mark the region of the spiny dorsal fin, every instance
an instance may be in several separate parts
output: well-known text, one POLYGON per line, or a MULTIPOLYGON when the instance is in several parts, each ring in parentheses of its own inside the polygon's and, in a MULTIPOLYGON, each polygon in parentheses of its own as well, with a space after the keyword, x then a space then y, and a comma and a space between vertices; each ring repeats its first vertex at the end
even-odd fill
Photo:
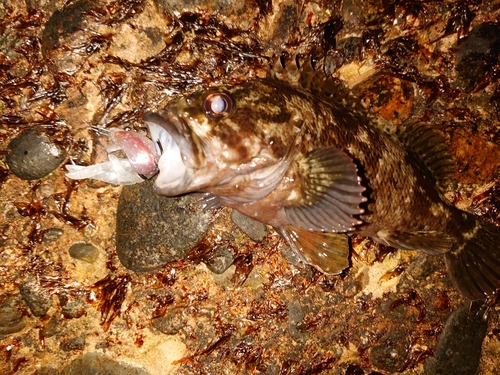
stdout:
POLYGON ((322 68, 322 65, 318 66, 313 66, 311 59, 309 58, 304 60, 304 61, 300 67, 301 73, 299 83, 300 86, 316 96, 326 99, 330 102, 334 99, 337 100, 347 94, 347 92, 343 92, 343 86, 332 78, 332 76, 326 74, 322 68))
POLYGON ((286 53, 282 53, 275 61, 271 71, 268 72, 268 78, 276 79, 282 81, 286 82, 293 86, 300 86, 299 82, 301 71, 300 73, 299 65, 297 59, 297 55, 292 57, 286 53))
POLYGON ((344 97, 348 96, 348 91, 340 82, 333 79, 332 76, 325 73, 321 62, 314 66, 310 57, 299 55, 291 56, 287 54, 282 54, 275 62, 272 70, 268 75, 269 77, 284 81, 293 86, 301 88, 310 93, 331 103, 340 103, 344 97))
POLYGON ((399 126, 394 132, 394 134, 410 153, 417 157, 431 173, 436 180, 436 183, 443 192, 453 180, 454 172, 454 163, 444 138, 439 132, 422 122, 417 122, 406 125, 399 126))

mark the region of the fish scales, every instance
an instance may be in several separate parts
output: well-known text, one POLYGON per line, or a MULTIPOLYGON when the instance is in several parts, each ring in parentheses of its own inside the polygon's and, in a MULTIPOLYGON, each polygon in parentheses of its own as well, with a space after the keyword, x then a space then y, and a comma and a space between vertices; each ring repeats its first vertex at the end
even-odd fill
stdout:
MULTIPOLYGON (((409 157, 404 149, 365 122, 359 121, 345 112, 296 89, 288 93, 282 82, 266 81, 254 81, 243 85, 241 93, 234 93, 235 99, 242 106, 252 105, 253 116, 247 112, 245 117, 255 119, 254 123, 249 123, 247 131, 253 134, 258 133, 257 121, 263 121, 262 126, 275 126, 282 130, 291 118, 301 118, 293 126, 301 126, 302 141, 297 147, 301 156, 313 149, 330 146, 346 150, 364 171, 363 176, 372 190, 367 209, 368 214, 359 215, 365 223, 355 230, 365 236, 376 237, 378 232, 386 230, 412 231, 438 230, 445 231, 445 224, 453 228, 458 225, 445 217, 457 218, 451 213, 457 210, 445 203, 435 186, 435 179, 416 162, 409 157), (266 95, 261 99, 265 103, 245 102, 245 96, 240 94, 248 91, 263 92, 263 86, 275 87, 274 95, 266 95), (266 115, 266 104, 279 105, 288 116, 281 114, 273 120, 266 115), (431 207, 438 207, 437 215, 431 214, 431 207), (282 92, 281 98, 277 92, 282 92)), ((271 195, 252 204, 266 207, 275 197, 271 195)), ((258 219, 251 211, 244 213, 258 219)), ((209 189, 216 193, 216 188, 209 189)), ((270 224, 278 227, 280 224, 270 224)), ((282 147, 280 154, 284 154, 282 147)))
POLYGON ((445 199, 442 190, 452 175, 452 164, 441 136, 423 123, 406 124, 395 134, 386 133, 358 111, 348 110, 337 102, 324 100, 303 89, 275 79, 266 78, 249 81, 235 86, 215 88, 172 101, 161 111, 145 113, 144 117, 160 157, 155 185, 158 194, 171 196, 193 192, 209 192, 211 205, 215 195, 220 203, 273 227, 286 239, 302 260, 329 274, 339 273, 348 266, 349 248, 346 234, 356 233, 394 247, 444 255, 450 275, 457 288, 469 299, 483 299, 492 294, 500 285, 500 228, 456 208, 445 199))

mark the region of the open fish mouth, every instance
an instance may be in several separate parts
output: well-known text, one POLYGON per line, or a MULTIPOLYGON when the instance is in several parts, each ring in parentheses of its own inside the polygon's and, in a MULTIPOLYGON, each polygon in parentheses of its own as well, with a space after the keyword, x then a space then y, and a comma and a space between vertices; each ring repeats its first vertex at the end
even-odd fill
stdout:
POLYGON ((143 133, 118 129, 114 130, 106 130, 106 135, 109 139, 111 145, 106 149, 109 161, 93 164, 89 166, 67 165, 68 172, 66 176, 72 179, 94 179, 114 184, 128 185, 138 183, 151 178, 158 173, 155 184, 156 191, 162 195, 172 196, 186 193, 192 182, 195 171, 205 165, 205 157, 198 138, 183 119, 172 111, 166 109, 156 112, 148 112, 144 114, 143 121, 147 124, 151 140, 143 133), (121 151, 126 154, 126 158, 116 156, 114 151, 121 151))
MULTIPOLYGON (((154 113, 144 115, 144 120, 147 124, 149 132, 157 153, 159 156, 158 167, 161 176, 161 180, 168 184, 174 183, 181 179, 185 174, 187 170, 187 166, 183 162, 180 148, 169 131, 159 123, 154 113), (148 120, 149 118, 153 118, 153 120, 148 120)), ((161 121, 166 122, 162 117, 161 121)))
POLYGON ((155 187, 158 193, 171 196, 186 193, 185 189, 190 185, 194 171, 195 170, 203 167, 205 159, 204 154, 198 146, 197 137, 182 118, 171 111, 167 110, 162 110, 158 112, 148 112, 143 115, 143 121, 147 124, 150 135, 159 156, 158 165, 159 173, 155 183, 155 187))
MULTIPOLYGON (((138 174, 144 179, 148 179, 155 175, 158 171, 158 167, 157 163, 159 154, 155 153, 155 148, 152 142, 144 133, 111 129, 111 136, 114 144, 125 153, 132 168, 138 174)), ((112 149, 108 147, 108 151, 109 153, 112 149)))

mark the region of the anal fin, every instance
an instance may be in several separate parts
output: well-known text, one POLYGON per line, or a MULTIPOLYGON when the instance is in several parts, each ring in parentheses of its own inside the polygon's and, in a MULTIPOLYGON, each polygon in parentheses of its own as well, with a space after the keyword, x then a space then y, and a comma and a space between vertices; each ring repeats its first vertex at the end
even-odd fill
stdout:
POLYGON ((292 248, 300 257, 304 262, 313 266, 325 274, 337 274, 341 272, 349 266, 349 245, 348 236, 344 234, 340 234, 321 232, 314 232, 298 227, 288 225, 277 229, 289 243, 292 248))
POLYGON ((418 250, 423 251, 430 255, 441 255, 450 251, 454 242, 453 238, 447 235, 437 231, 424 231, 410 232, 395 231, 391 232, 378 232, 379 239, 389 245, 404 250, 418 250))

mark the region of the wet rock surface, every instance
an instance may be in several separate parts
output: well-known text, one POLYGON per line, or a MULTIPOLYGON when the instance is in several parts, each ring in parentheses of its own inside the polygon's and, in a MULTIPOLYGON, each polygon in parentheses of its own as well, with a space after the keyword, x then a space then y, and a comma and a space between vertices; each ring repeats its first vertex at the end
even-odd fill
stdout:
POLYGON ((82 299, 78 298, 70 298, 63 294, 59 296, 59 300, 61 307, 61 311, 64 317, 68 319, 76 319, 81 317, 86 313, 86 309, 87 305, 82 299))
POLYGON ((188 196, 177 198, 160 197, 155 193, 151 182, 146 182, 142 184, 124 187, 119 200, 116 223, 116 250, 121 262, 125 267, 135 271, 152 271, 157 270, 169 262, 183 258, 191 248, 196 245, 207 231, 211 222, 211 214, 200 207, 189 206, 197 200, 188 196))
POLYGON ((212 255, 209 259, 205 261, 208 269, 212 272, 216 274, 222 274, 233 264, 234 260, 234 255, 232 251, 227 247, 222 246, 218 248, 212 255))
POLYGON ((64 232, 61 228, 48 228, 43 234, 43 241, 46 243, 54 242, 62 236, 64 232))
POLYGON ((336 100, 342 105, 359 107, 396 127, 409 121, 423 121, 443 133, 456 164, 455 180, 446 193, 451 203, 500 224, 499 191, 500 149, 498 60, 499 1, 440 1, 430 2, 341 0, 332 2, 254 1, 154 1, 150 0, 104 1, 82 0, 81 1, 7 2, 0 6, 0 65, 0 286, 0 374, 221 374, 405 374, 462 373, 495 374, 500 366, 500 325, 498 305, 488 300, 488 323, 465 319, 467 305, 448 279, 443 258, 388 248, 353 235, 350 268, 339 275, 327 276, 303 264, 273 230, 223 207, 203 212, 192 197, 158 198, 147 183, 127 188, 88 181, 68 181, 58 161, 48 167, 33 144, 35 131, 69 154, 67 159, 79 165, 92 164, 107 154, 99 140, 109 127, 144 131, 143 112, 162 108, 173 96, 190 94, 194 90, 266 76, 278 60, 289 66, 297 54, 301 63, 312 57, 314 65, 332 75, 336 100), (69 249, 78 244, 93 245, 82 252, 69 249), (17 173, 12 157, 26 167, 17 173), (31 142, 12 143, 29 135, 31 142))
POLYGON ((35 129, 31 129, 19 135, 10 141, 8 148, 9 152, 6 158, 6 162, 11 172, 21 179, 28 180, 33 180, 43 178, 55 170, 66 158, 66 150, 49 139, 42 131, 35 129))
POLYGON ((167 335, 174 335, 178 333, 186 324, 186 320, 183 316, 185 309, 181 308, 172 308, 174 309, 169 309, 165 316, 160 317, 153 319, 152 326, 156 329, 167 335))
POLYGON ((465 303, 452 313, 447 320, 435 350, 435 355, 426 362, 424 368, 427 375, 454 374, 472 375, 476 374, 481 352, 481 348, 484 337, 487 331, 488 324, 483 311, 471 311, 471 304, 465 303))
POLYGON ((85 338, 80 336, 76 337, 70 338, 61 343, 60 348, 64 351, 70 352, 71 351, 80 351, 84 349, 85 347, 85 338))
POLYGON ((20 286, 20 294, 23 299, 33 315, 37 317, 41 317, 45 316, 52 304, 52 296, 48 294, 46 290, 42 289, 37 283, 33 282, 27 282, 20 286))
POLYGON ((0 302, 0 335, 12 334, 20 331, 26 326, 26 322, 22 315, 21 311, 19 309, 19 302, 12 298, 7 297, 2 297, 2 299, 0 302))
POLYGON ((469 35, 458 43, 455 60, 457 75, 457 81, 467 92, 471 92, 482 81, 487 73, 493 70, 498 61, 498 57, 500 53, 500 26, 495 23, 485 23, 475 27, 470 31, 469 35))
POLYGON ((406 353, 406 349, 410 344, 408 335, 409 331, 403 328, 404 329, 395 329, 382 336, 380 341, 385 344, 373 346, 370 350, 369 355, 373 364, 378 368, 389 373, 397 373, 399 369, 403 367, 407 358, 406 353))
POLYGON ((58 334, 62 332, 64 328, 63 324, 62 326, 62 321, 56 317, 52 317, 44 326, 40 331, 40 335, 45 338, 49 338, 58 334))

